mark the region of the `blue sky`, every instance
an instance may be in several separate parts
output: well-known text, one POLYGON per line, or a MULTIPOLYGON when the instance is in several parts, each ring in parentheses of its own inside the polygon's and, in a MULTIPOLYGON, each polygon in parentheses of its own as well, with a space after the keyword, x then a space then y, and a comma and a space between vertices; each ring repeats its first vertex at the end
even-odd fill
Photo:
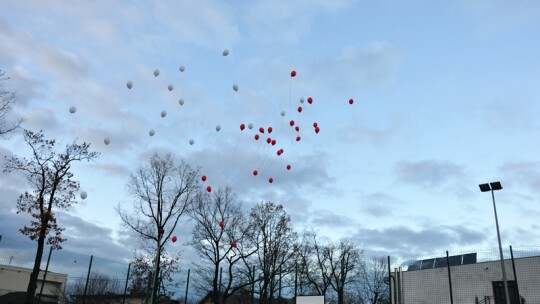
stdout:
MULTIPOLYGON (((540 4, 536 1, 352 1, 298 1, 161 1, 157 3, 126 1, 94 1, 90 2, 44 1, 37 2, 1 1, 0 10, 0 66, 11 79, 4 84, 19 97, 13 113, 25 118, 24 128, 41 131, 65 145, 73 140, 88 141, 103 155, 95 162, 77 164, 73 170, 88 198, 60 217, 60 224, 66 225, 67 249, 96 254, 104 248, 118 257, 131 257, 133 242, 121 229, 113 207, 131 205, 125 186, 132 172, 154 152, 169 152, 200 168, 212 187, 231 186, 246 207, 267 199, 284 205, 299 230, 314 228, 330 239, 349 237, 358 242, 368 255, 413 255, 425 252, 472 251, 497 247, 491 196, 480 192, 477 184, 500 180, 505 188, 496 194, 503 245, 516 247, 539 245, 540 144, 535 135, 539 129, 540 63, 540 4), (253 140, 256 128, 272 126, 278 145, 270 146, 253 140), (292 118, 300 127, 301 142, 288 124, 292 118), (255 129, 239 131, 239 124, 254 123, 255 129), (310 105, 298 101, 311 95, 315 101, 310 105), (312 122, 318 122, 322 132, 314 134, 312 122), (274 155, 278 148, 285 148, 283 156, 274 155), (127 80, 135 83, 131 91, 126 88, 127 80), (294 69, 299 74, 293 79, 288 74, 294 69), (71 106, 78 108, 75 114, 68 113, 71 106), (222 56, 223 49, 231 50, 229 56, 222 56), (255 168, 260 172, 256 178, 251 173, 255 168)), ((15 214, 16 197, 27 187, 21 176, 2 174, 0 180, 1 234, 15 237, 28 218, 15 214)), ((0 154, 5 155, 27 151, 18 133, 0 141, 0 154)), ((189 240, 190 224, 186 222, 175 232, 183 242, 189 240)))

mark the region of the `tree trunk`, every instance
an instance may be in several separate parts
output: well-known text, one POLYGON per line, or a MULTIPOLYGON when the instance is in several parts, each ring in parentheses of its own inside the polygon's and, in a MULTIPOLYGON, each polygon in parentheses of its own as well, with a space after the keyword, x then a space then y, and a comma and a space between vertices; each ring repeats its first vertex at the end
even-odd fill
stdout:
POLYGON ((343 304, 344 302, 344 290, 342 289, 338 291, 338 304, 343 304))
POLYGON ((33 269, 30 278, 27 289, 25 304, 33 304, 33 300, 37 287, 38 274, 39 276, 41 262, 43 254, 45 238, 45 233, 40 233, 40 237, 38 239, 38 243, 36 255, 33 269))

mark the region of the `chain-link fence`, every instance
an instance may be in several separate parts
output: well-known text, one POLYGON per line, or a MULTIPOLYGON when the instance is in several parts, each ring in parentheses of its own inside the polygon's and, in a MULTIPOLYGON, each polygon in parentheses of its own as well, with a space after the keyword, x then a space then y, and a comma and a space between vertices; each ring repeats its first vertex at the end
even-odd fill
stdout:
POLYGON ((411 257, 389 258, 389 265, 392 303, 399 304, 426 304, 439 303, 462 304, 522 304, 540 304, 540 248, 510 248, 503 250, 503 261, 499 250, 468 252, 449 252, 411 257))

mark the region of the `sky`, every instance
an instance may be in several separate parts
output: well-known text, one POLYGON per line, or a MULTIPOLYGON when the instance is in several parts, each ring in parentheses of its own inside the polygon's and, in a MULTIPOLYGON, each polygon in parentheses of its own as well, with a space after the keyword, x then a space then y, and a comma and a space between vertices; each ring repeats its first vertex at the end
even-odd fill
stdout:
MULTIPOLYGON (((3 86, 18 95, 12 116, 24 118, 23 127, 57 140, 61 147, 74 141, 91 143, 91 149, 102 153, 98 160, 76 164, 72 170, 88 197, 68 211, 59 214, 59 224, 66 228, 64 248, 77 252, 129 259, 136 245, 115 214, 115 206, 129 209, 131 202, 126 187, 130 175, 154 153, 168 153, 200 169, 214 189, 229 185, 246 208, 264 200, 283 204, 297 230, 314 229, 329 240, 352 239, 369 255, 413 256, 427 252, 474 252, 498 247, 491 194, 479 192, 478 184, 501 180, 503 190, 495 192, 503 247, 519 248, 539 245, 540 142, 535 136, 540 128, 540 39, 540 2, 531 0, 384 1, 342 0, 168 1, 4 1, 0 3, 0 67, 10 78, 3 86), (259 141, 253 140, 259 126, 266 128, 259 141), (255 128, 241 131, 239 125, 251 123, 255 128), (277 140, 275 147, 264 142, 269 136, 277 140), (291 119, 301 128, 298 133, 288 124, 291 119), (312 123, 317 122, 321 131, 316 135, 312 123)), ((0 174, 0 235, 23 240, 19 230, 30 218, 16 212, 16 198, 29 187, 19 174, 0 174)), ((0 140, 0 155, 26 155, 29 151, 18 132, 0 140)), ((190 223, 184 219, 175 232, 180 240, 171 250, 184 250, 189 255, 190 223)))

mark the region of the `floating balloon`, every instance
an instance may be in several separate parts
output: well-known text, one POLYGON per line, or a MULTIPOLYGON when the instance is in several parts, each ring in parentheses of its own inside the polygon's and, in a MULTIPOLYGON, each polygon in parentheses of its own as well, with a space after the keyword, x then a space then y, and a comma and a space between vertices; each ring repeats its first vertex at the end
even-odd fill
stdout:
POLYGON ((303 97, 302 97, 299 99, 300 103, 304 103, 304 101, 305 101, 303 97))
POLYGON ((314 128, 317 128, 318 127, 318 123, 316 122, 314 122, 313 125, 314 128))
POLYGON ((248 127, 250 130, 253 129, 253 123, 249 123, 248 126, 248 127))
POLYGON ((293 70, 294 71, 291 71, 290 75, 292 76, 290 77, 295 77, 297 73, 295 73, 297 72, 293 70))
POLYGON ((235 83, 232 87, 234 91, 238 91, 238 85, 236 84, 235 83))
POLYGON ((220 124, 216 125, 216 131, 219 132, 221 130, 221 126, 219 125, 220 124))
POLYGON ((296 141, 300 141, 301 139, 300 135, 299 137, 298 135, 296 138, 296 141))
POLYGON ((253 173, 254 176, 257 176, 258 175, 258 171, 256 170, 254 170, 253 173))
POLYGON ((259 130, 260 133, 265 133, 265 132, 264 128, 260 127, 259 130))
POLYGON ((316 127, 315 129, 315 133, 317 133, 318 134, 320 130, 319 127, 316 127))
POLYGON ((289 126, 294 126, 295 123, 294 120, 291 120, 289 124, 291 125, 289 126))
POLYGON ((83 192, 80 193, 81 200, 82 198, 83 200, 87 198, 87 193, 83 191, 83 192))
POLYGON ((160 73, 159 69, 155 69, 153 73, 155 77, 158 77, 160 73))
POLYGON ((133 85, 133 82, 132 81, 128 81, 126 84, 126 85, 128 89, 132 89, 133 85))
POLYGON ((181 72, 184 72, 185 70, 185 66, 183 65, 182 64, 179 68, 180 73, 181 72))
POLYGON ((269 178, 268 182, 269 180, 269 183, 273 183, 273 178, 269 178))
POLYGON ((272 141, 272 139, 271 138, 267 138, 267 140, 266 140, 269 145, 272 141))
POLYGON ((268 129, 267 130, 269 134, 272 133, 273 129, 272 127, 268 127, 268 129))
POLYGON ((207 179, 207 178, 204 174, 201 178, 201 179, 204 183, 207 179))
POLYGON ((240 125, 240 129, 242 132, 245 128, 245 125, 243 124, 240 125))
POLYGON ((149 132, 149 136, 154 136, 155 132, 152 128, 149 132))
POLYGON ((179 103, 181 106, 184 105, 184 100, 185 99, 181 98, 179 99, 179 103))
POLYGON ((313 100, 312 97, 309 97, 307 100, 309 104, 312 104, 313 100))
POLYGON ((274 140, 276 139, 272 140, 271 144, 274 145, 276 144, 276 140, 274 140))
POLYGON ((190 139, 189 142, 190 145, 193 145, 194 144, 194 140, 192 139, 190 139))
POLYGON ((280 115, 281 113, 281 116, 285 116, 286 112, 285 114, 285 111, 281 111, 280 115))
POLYGON ((224 221, 220 221, 219 224, 220 227, 223 228, 224 228, 225 224, 224 221))
POLYGON ((174 86, 171 84, 168 85, 168 90, 171 91, 174 89, 174 86))
POLYGON ((295 129, 298 133, 300 129, 300 127, 298 126, 296 126, 295 129))
POLYGON ((349 99, 349 103, 351 106, 354 102, 354 101, 351 97, 351 99, 349 99))
POLYGON ((207 189, 206 187, 207 192, 211 192, 212 190, 211 186, 207 186, 207 189))
POLYGON ((222 55, 224 56, 228 56, 229 54, 229 50, 228 49, 224 49, 222 55))
POLYGON ((298 109, 297 109, 300 114, 302 111, 302 107, 298 107, 298 109))
POLYGON ((177 237, 175 235, 174 237, 173 235, 172 240, 173 243, 177 241, 177 237))
POLYGON ((237 242, 232 242, 231 245, 232 247, 237 248, 237 242))
POLYGON ((289 163, 286 167, 287 170, 290 170, 291 169, 291 165, 289 163))
POLYGON ((259 134, 255 134, 254 138, 256 139, 254 140, 259 140, 259 134))
POLYGON ((162 111, 161 113, 161 117, 163 118, 166 117, 167 113, 166 111, 162 111))
POLYGON ((105 145, 109 145, 110 144, 110 140, 107 136, 105 139, 104 137, 104 143, 105 145))
POLYGON ((74 114, 77 110, 75 106, 71 106, 69 109, 69 112, 72 114, 74 114))

